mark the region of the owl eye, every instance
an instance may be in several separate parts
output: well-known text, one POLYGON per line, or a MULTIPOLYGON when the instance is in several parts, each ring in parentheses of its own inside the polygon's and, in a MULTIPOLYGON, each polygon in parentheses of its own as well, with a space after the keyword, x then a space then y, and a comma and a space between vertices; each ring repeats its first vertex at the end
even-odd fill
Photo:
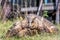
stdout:
POLYGON ((10 32, 10 30, 7 31, 10 32))

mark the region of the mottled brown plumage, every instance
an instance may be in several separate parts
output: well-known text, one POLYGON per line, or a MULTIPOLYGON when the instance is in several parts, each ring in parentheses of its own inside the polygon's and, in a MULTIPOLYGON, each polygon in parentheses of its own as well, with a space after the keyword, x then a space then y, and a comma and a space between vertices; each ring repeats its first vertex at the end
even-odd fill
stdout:
POLYGON ((43 31, 52 33, 55 32, 56 34, 57 30, 57 29, 54 24, 49 21, 46 19, 40 16, 39 16, 32 14, 28 14, 25 19, 15 22, 11 28, 7 31, 6 36, 7 37, 11 36, 18 35, 19 37, 27 35, 34 35, 36 32, 37 30, 38 33, 43 31))

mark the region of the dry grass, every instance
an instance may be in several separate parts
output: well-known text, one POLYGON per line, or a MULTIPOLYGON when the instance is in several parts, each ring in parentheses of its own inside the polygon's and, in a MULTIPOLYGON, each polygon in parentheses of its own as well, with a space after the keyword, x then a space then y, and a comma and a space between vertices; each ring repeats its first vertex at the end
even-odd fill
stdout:
MULTIPOLYGON (((12 21, 8 21, 4 23, 3 24, 0 20, 0 40, 60 40, 60 32, 57 34, 44 33, 33 35, 35 36, 30 36, 22 37, 20 38, 16 36, 7 38, 1 37, 4 36, 6 32, 10 27, 13 23, 12 21)), ((60 31, 60 27, 58 26, 57 27, 60 31)))

